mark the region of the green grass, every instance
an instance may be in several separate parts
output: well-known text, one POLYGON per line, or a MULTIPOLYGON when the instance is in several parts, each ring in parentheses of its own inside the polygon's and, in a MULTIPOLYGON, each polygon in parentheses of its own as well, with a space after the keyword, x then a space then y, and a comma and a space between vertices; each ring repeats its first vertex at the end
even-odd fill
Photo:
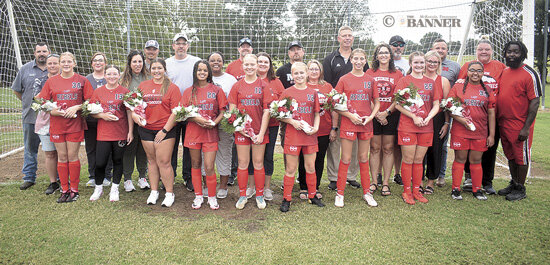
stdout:
POLYGON ((20 109, 21 107, 21 103, 14 94, 12 89, 8 87, 0 87, 0 108, 5 108, 16 109, 16 108, 20 109))
POLYGON ((532 146, 532 161, 537 164, 537 166, 541 168, 546 172, 550 172, 550 156, 547 149, 550 144, 550 138, 548 137, 550 134, 550 112, 538 112, 535 124, 535 128, 532 146))

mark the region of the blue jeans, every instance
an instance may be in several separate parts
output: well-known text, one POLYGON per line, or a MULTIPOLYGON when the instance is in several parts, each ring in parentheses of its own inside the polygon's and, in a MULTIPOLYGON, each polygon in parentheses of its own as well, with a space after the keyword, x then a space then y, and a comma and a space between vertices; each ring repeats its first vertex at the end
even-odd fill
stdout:
MULTIPOLYGON (((445 178, 447 166, 447 158, 448 150, 447 143, 450 137, 451 136, 447 136, 444 141, 443 143, 442 152, 442 156, 441 161, 442 161, 440 170, 438 178, 445 178)), ((449 135, 449 132, 448 133, 449 135)))
POLYGON ((26 182, 30 182, 34 183, 36 179, 37 163, 37 156, 40 140, 38 136, 35 132, 35 125, 33 124, 23 123, 24 143, 24 161, 22 171, 23 175, 23 180, 26 182))

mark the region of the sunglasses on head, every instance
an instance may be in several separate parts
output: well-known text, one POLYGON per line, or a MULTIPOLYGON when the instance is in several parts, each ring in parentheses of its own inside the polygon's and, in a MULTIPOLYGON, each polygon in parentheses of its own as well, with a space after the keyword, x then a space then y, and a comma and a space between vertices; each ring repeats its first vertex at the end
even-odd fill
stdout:
POLYGON ((405 45, 405 43, 397 42, 395 42, 391 44, 392 46, 397 47, 404 47, 405 45))

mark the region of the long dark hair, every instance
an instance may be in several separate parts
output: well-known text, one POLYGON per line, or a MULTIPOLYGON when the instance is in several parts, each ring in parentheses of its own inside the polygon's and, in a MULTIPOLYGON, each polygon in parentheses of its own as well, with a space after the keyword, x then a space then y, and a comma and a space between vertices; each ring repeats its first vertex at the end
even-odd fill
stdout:
POLYGON ((162 84, 161 89, 161 94, 164 96, 169 87, 172 83, 171 81, 166 74, 166 61, 160 58, 156 58, 158 59, 153 59, 150 64, 151 67, 154 63, 160 63, 163 67, 165 71, 165 73, 162 84))
MULTIPOLYGON (((132 79, 132 73, 131 64, 133 57, 137 55, 141 56, 143 62, 143 66, 139 74, 145 77, 149 75, 149 71, 145 66, 145 58, 142 52, 137 50, 131 50, 127 57, 127 63, 120 82, 123 87, 129 87, 130 84, 132 79)), ((166 66, 164 65, 165 70, 166 70, 166 66)))
POLYGON ((382 43, 377 46, 376 47, 373 54, 372 63, 372 68, 375 73, 379 68, 380 67, 380 63, 377 57, 379 52, 382 47, 384 47, 388 49, 390 56, 389 64, 388 69, 390 73, 396 72, 396 68, 394 62, 394 56, 390 46, 386 43, 382 43))
POLYGON ((197 77, 198 68, 200 64, 205 64, 207 68, 208 74, 206 81, 208 83, 213 83, 212 70, 208 61, 203 59, 198 61, 194 64, 193 71, 193 77, 192 94, 190 100, 190 104, 196 100, 196 96, 199 83, 199 81, 197 77))
MULTIPOLYGON (((484 70, 484 67, 482 63, 478 61, 473 61, 469 63, 467 68, 469 69, 472 65, 476 64, 481 66, 482 70, 484 70)), ((465 95, 466 89, 468 85, 469 81, 470 81, 468 76, 466 76, 466 77, 463 88, 463 95, 465 95)), ((480 83, 484 90, 487 94, 488 96, 488 93, 484 83, 482 79, 482 78, 480 79, 480 83)), ((481 77, 482 77, 485 76, 482 73, 481 77)))
POLYGON ((267 57, 269 61, 270 66, 267 72, 267 78, 270 82, 277 78, 275 74, 274 68, 273 65, 272 60, 269 54, 265 52, 259 52, 256 56, 259 58, 261 56, 267 57))

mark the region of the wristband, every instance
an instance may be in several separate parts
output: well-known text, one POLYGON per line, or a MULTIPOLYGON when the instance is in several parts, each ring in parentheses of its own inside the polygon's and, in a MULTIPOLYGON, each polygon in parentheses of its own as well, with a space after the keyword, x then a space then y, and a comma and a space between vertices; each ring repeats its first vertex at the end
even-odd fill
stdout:
POLYGON ((450 122, 447 122, 446 120, 445 124, 450 125, 450 122))
POLYGON ((337 131, 338 131, 338 127, 332 127, 332 130, 337 131))
POLYGON ((390 115, 391 115, 392 112, 388 109, 386 109, 387 114, 390 115))
POLYGON ((163 127, 161 131, 166 134, 168 131, 164 128, 163 127))

